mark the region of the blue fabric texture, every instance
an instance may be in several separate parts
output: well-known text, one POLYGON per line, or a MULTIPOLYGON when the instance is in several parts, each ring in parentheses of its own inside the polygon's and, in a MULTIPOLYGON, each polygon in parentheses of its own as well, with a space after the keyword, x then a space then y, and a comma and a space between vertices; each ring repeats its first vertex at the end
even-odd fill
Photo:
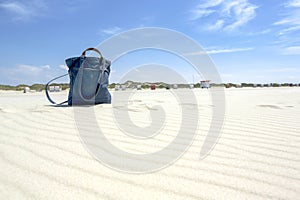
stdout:
POLYGON ((110 72, 110 68, 111 62, 102 57, 92 57, 80 56, 66 59, 66 64, 69 69, 68 71, 70 79, 70 88, 68 98, 68 105, 90 105, 107 103, 111 103, 111 96, 108 90, 108 81, 110 72))

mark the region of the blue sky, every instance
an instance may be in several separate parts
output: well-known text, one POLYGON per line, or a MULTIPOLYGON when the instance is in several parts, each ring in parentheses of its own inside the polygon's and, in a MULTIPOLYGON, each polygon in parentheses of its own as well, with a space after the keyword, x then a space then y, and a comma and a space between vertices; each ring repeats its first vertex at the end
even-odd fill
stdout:
MULTIPOLYGON (((106 39, 117 33, 135 28, 148 27, 160 27, 172 29, 183 33, 197 41, 206 51, 214 62, 224 82, 252 82, 256 83, 285 82, 300 83, 300 0, 268 0, 264 1, 252 0, 195 0, 191 1, 175 0, 130 0, 126 1, 106 0, 75 0, 71 1, 59 0, 0 0, 0 51, 1 55, 0 68, 0 84, 16 85, 22 83, 30 84, 37 83, 44 83, 55 76, 66 73, 66 67, 64 62, 66 58, 79 55, 87 47, 96 46, 106 39)), ((119 73, 124 73, 134 67, 136 61, 130 63, 128 58, 124 58, 124 63, 120 60, 112 65, 111 82, 118 81, 119 73)), ((190 82, 194 74, 193 70, 187 70, 179 60, 177 67, 175 62, 170 63, 190 82)), ((147 51, 131 57, 131 60, 138 59, 149 62, 149 54, 159 54, 147 51)), ((161 62, 166 65, 170 57, 162 55, 152 56, 154 63, 161 62)))

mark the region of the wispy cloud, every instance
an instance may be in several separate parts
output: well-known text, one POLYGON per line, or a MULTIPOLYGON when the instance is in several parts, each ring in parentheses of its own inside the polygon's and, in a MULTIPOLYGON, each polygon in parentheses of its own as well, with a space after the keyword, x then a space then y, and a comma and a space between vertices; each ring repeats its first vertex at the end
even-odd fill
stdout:
POLYGON ((29 20, 33 17, 39 16, 42 14, 46 7, 44 0, 35 0, 28 2, 30 1, 24 1, 18 0, 20 1, 8 1, 0 3, 0 10, 7 11, 5 12, 9 13, 13 21, 25 21, 29 20))
POLYGON ((293 26, 288 28, 282 29, 279 33, 279 35, 285 35, 289 33, 293 33, 292 32, 300 30, 300 24, 299 26, 297 25, 295 26, 293 26))
POLYGON ((263 71, 270 72, 293 72, 297 71, 297 68, 269 68, 271 69, 266 69, 263 71))
POLYGON ((50 69, 50 65, 37 66, 27 65, 21 64, 16 67, 15 72, 19 73, 24 74, 39 75, 41 73, 45 70, 49 70, 50 69))
POLYGON ((268 29, 263 30, 256 32, 250 32, 246 34, 250 36, 262 35, 270 33, 272 30, 268 28, 268 29))
POLYGON ((186 53, 185 55, 189 56, 194 55, 212 54, 218 54, 233 53, 237 52, 250 51, 255 49, 251 47, 247 47, 249 48, 238 48, 224 49, 226 48, 220 49, 209 49, 205 51, 197 52, 186 53))
POLYGON ((224 25, 225 21, 224 23, 224 20, 219 20, 214 23, 216 24, 209 25, 206 27, 207 29, 212 31, 221 29, 224 25))
POLYGON ((296 8, 297 9, 291 10, 289 11, 284 18, 280 20, 275 22, 274 25, 287 25, 289 26, 300 25, 300 20, 299 22, 300 16, 300 9, 296 8))
POLYGON ((248 48, 240 48, 224 49, 218 49, 208 50, 207 53, 210 54, 214 54, 229 53, 233 53, 237 52, 250 51, 255 49, 251 47, 248 48))
POLYGON ((278 34, 281 35, 289 34, 294 32, 300 30, 300 0, 290 0, 292 1, 288 1, 284 6, 286 10, 286 12, 283 18, 275 22, 274 25, 278 26, 282 26, 283 28, 284 29, 280 30, 278 34))
POLYGON ((12 12, 19 15, 30 15, 31 13, 32 12, 28 9, 22 4, 18 2, 10 2, 6 3, 2 3, 0 4, 0 8, 1 8, 10 12, 12 12))
POLYGON ((300 55, 300 46, 289 46, 291 47, 287 47, 283 49, 283 54, 288 55, 300 55))
MULTIPOLYGON (((23 84, 44 83, 47 81, 52 79, 57 76, 62 74, 62 70, 59 68, 63 66, 52 67, 49 65, 34 65, 22 64, 18 64, 18 65, 5 68, 0 68, 1 81, 5 80, 5 82, 12 84, 23 84)), ((64 78, 60 81, 67 82, 68 82, 68 78, 64 78)))
POLYGON ((68 70, 68 67, 66 65, 62 64, 58 66, 60 67, 59 68, 64 70, 68 70))
POLYGON ((113 35, 118 33, 122 31, 122 28, 121 28, 117 26, 113 26, 115 27, 111 27, 106 29, 103 29, 99 32, 109 35, 113 35))
POLYGON ((255 18, 256 14, 255 10, 259 7, 253 4, 252 4, 247 0, 237 0, 233 1, 225 0, 203 0, 196 8, 191 11, 192 15, 190 19, 194 21, 199 21, 204 22, 206 30, 218 30, 233 31, 246 24, 250 21, 255 18))
POLYGON ((287 8, 288 7, 300 7, 300 0, 292 0, 290 1, 285 4, 287 8))
POLYGON ((193 10, 192 13, 193 13, 190 19, 192 20, 196 20, 200 18, 205 17, 215 12, 216 12, 216 10, 204 9, 195 9, 197 10, 193 10))

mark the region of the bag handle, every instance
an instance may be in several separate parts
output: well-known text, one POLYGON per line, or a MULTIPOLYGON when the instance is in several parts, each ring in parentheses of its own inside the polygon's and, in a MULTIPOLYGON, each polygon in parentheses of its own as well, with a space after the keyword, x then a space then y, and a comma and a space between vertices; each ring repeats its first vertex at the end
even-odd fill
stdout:
POLYGON ((48 99, 52 104, 61 105, 68 102, 68 100, 60 103, 58 104, 52 100, 48 92, 48 87, 51 82, 53 82, 53 81, 68 75, 69 74, 65 74, 60 76, 59 76, 51 80, 46 84, 45 89, 46 95, 48 99))
POLYGON ((87 49, 83 51, 81 56, 84 56, 85 57, 87 51, 94 51, 100 55, 100 58, 104 57, 102 55, 102 54, 98 49, 94 48, 87 48, 87 49))

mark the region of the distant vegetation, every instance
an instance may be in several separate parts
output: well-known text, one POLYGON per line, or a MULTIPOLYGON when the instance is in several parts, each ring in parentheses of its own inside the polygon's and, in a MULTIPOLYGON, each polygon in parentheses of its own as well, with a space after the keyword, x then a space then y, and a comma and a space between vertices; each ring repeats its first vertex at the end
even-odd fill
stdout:
MULTIPOLYGON (((31 90, 40 91, 45 90, 45 86, 47 85, 43 84, 35 84, 31 85, 21 84, 16 86, 4 85, 0 85, 0 90, 10 90, 23 91, 25 87, 29 87, 31 90)), ((55 83, 50 85, 57 86, 62 86, 60 87, 64 90, 68 88, 69 88, 69 84, 67 83, 55 83)))
POLYGON ((0 90, 16 90, 16 87, 14 86, 4 85, 0 85, 0 90))
MULTIPOLYGON (((300 82, 299 84, 291 83, 281 83, 283 84, 275 83, 264 84, 244 83, 239 84, 231 83, 226 83, 220 84, 210 83, 210 86, 213 87, 237 88, 246 87, 289 87, 300 86, 300 82)), ((116 83, 112 83, 107 87, 110 89, 114 89, 116 85, 126 85, 126 88, 137 88, 138 84, 139 86, 140 84, 142 89, 149 89, 151 85, 155 85, 158 88, 163 89, 168 88, 173 88, 173 84, 168 84, 161 82, 150 83, 148 82, 144 83, 129 81, 124 82, 126 83, 120 84, 116 83)), ((45 90, 45 84, 35 84, 31 85, 21 84, 16 86, 4 85, 0 85, 0 90, 10 90, 23 91, 25 87, 29 87, 31 89, 29 90, 41 91, 45 90)), ((52 86, 59 86, 64 90, 69 88, 69 84, 67 83, 53 83, 52 86)), ((177 84, 178 89, 179 88, 188 88, 191 86, 188 84, 177 84)), ((200 83, 196 83, 195 85, 194 83, 194 88, 200 88, 200 83)))

